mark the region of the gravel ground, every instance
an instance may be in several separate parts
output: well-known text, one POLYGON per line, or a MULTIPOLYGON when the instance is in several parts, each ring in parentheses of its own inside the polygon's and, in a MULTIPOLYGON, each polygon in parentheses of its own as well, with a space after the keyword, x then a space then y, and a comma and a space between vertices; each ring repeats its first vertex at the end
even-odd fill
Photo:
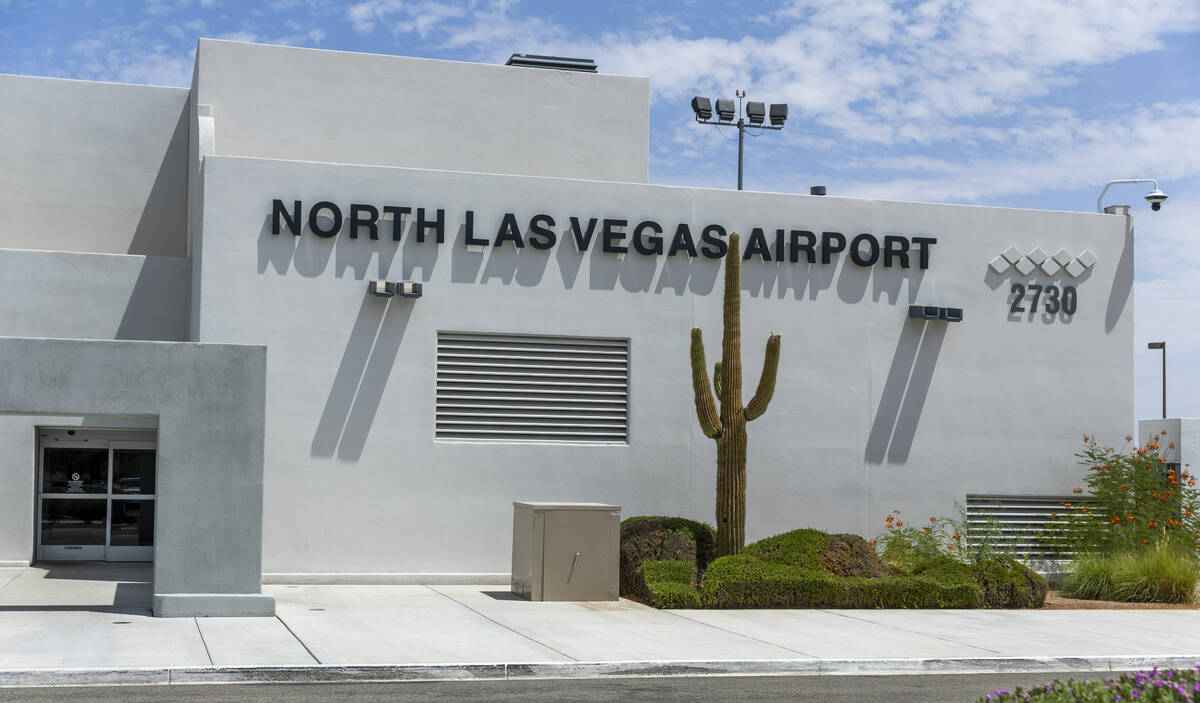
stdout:
POLYGON ((1195 602, 1189 603, 1136 603, 1075 599, 1066 597, 1059 591, 1050 590, 1045 601, 1044 609, 1120 609, 1124 610, 1165 609, 1200 609, 1200 604, 1195 602))

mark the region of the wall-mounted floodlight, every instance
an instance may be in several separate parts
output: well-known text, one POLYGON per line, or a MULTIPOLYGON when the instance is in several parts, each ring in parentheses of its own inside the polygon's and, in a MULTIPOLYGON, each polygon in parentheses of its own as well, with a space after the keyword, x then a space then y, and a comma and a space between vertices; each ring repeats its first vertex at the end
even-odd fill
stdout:
POLYGON ((397 288, 395 283, 381 280, 371 280, 368 284, 368 290, 370 294, 377 297, 388 298, 394 297, 397 293, 397 288))
POLYGON ((728 122, 733 120, 735 114, 735 110, 733 100, 729 99, 718 99, 716 102, 716 111, 720 120, 728 122))
POLYGON ((770 117, 772 126, 782 127, 784 124, 788 116, 788 108, 787 104, 772 104, 770 107, 770 117))
POLYGON ((934 320, 942 320, 948 322, 958 322, 963 320, 963 309, 961 308, 918 305, 910 305, 909 310, 908 317, 913 319, 934 320))
MULTIPOLYGON (((735 112, 733 99, 716 99, 717 120, 711 122, 713 111, 709 98, 697 96, 692 99, 691 104, 697 123, 724 126, 735 124, 738 130, 738 190, 743 190, 743 171, 744 137, 748 119, 751 126, 760 130, 781 130, 787 117, 788 109, 787 104, 773 104, 768 108, 764 102, 754 101, 745 104, 745 117, 738 115, 734 124, 735 112), (771 124, 767 125, 765 121, 769 113, 771 124)), ((745 90, 736 90, 735 95, 738 99, 738 112, 743 106, 742 100, 747 96, 745 90)), ((751 136, 759 136, 753 132, 751 136)))
POLYGON ((936 306, 910 305, 909 308, 909 317, 916 319, 936 320, 939 316, 939 308, 936 306))
POLYGON ((408 281, 397 282, 378 280, 373 280, 368 282, 368 293, 374 296, 384 298, 391 298, 397 296, 408 298, 422 298, 423 289, 421 283, 408 281))
POLYGON ((763 124, 766 114, 766 108, 765 103, 751 101, 746 104, 746 113, 751 124, 759 125, 763 124))
POLYGON ((963 308, 943 308, 945 307, 939 309, 939 319, 951 322, 963 321, 963 308))
POLYGON ((1153 183, 1153 190, 1143 198, 1150 204, 1153 211, 1159 211, 1163 202, 1167 200, 1168 196, 1159 189, 1159 185, 1157 179, 1119 179, 1108 182, 1100 194, 1097 200, 1097 213, 1103 213, 1102 201, 1105 194, 1112 185, 1121 184, 1128 184, 1149 183, 1153 183))

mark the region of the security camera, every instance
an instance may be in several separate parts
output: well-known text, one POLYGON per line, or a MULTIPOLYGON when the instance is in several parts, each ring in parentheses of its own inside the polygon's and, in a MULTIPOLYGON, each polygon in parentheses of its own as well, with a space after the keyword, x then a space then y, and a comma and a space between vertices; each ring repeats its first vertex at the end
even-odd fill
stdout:
POLYGON ((1153 211, 1159 211, 1163 202, 1169 197, 1160 190, 1156 188, 1145 196, 1145 200, 1150 204, 1153 211))

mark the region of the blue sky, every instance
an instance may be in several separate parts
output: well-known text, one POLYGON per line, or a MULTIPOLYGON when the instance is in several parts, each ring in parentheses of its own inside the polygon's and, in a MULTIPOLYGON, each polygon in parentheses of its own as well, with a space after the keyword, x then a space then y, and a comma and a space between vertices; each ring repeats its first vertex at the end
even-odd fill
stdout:
MULTIPOLYGON (((787 129, 747 141, 746 189, 797 192, 824 183, 831 194, 1092 212, 1102 185, 1113 178, 1155 177, 1171 197, 1160 213, 1152 213, 1142 199, 1148 186, 1115 186, 1105 203, 1133 203, 1137 230, 1135 368, 1138 418, 1160 414, 1159 356, 1145 342, 1168 340, 1169 415, 1200 417, 1200 187, 1200 5, 1197 0, 1146 0, 1135 3, 1100 0, 934 0, 890 3, 873 0, 766 2, 557 2, 401 0, 237 2, 233 0, 0 0, 0 72, 180 86, 189 84, 196 39, 202 36, 320 48, 502 63, 512 52, 592 57, 604 73, 647 76, 652 80, 651 182, 733 188, 737 146, 715 130, 694 125, 687 103, 691 95, 730 96, 735 88, 747 89, 751 98, 791 105, 787 129)), ((1117 384, 1121 379, 1096 378, 1096 384, 1117 384)))

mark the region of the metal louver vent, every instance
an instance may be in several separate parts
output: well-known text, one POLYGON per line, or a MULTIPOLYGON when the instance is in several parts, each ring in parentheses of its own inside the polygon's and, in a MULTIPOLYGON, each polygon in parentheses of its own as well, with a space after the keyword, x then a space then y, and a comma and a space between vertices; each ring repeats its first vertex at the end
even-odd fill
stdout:
POLYGON ((458 440, 539 441, 626 443, 628 439, 629 340, 439 332, 437 342, 436 439, 458 440))
POLYGON ((996 547, 1023 558, 1069 558, 1071 554, 1056 549, 1042 538, 1042 531, 1049 525, 1060 524, 1067 509, 1064 504, 1080 507, 1085 507, 1095 502, 1086 496, 1033 496, 967 495, 968 543, 978 544, 980 540, 987 539, 996 547))

